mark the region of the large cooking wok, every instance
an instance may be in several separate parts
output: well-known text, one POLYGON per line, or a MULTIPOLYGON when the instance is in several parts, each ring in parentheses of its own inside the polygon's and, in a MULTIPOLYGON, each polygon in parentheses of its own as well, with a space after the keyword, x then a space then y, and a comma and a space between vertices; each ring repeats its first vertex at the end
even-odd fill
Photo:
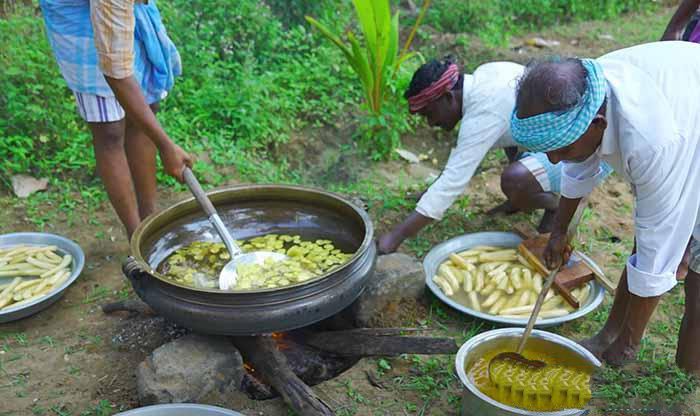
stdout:
POLYGON ((332 240, 336 246, 345 252, 356 253, 348 263, 332 272, 303 283, 283 288, 235 292, 190 288, 170 281, 156 271, 160 263, 174 250, 195 241, 219 241, 218 235, 196 203, 192 198, 176 204, 147 218, 134 233, 131 243, 131 256, 124 265, 123 269, 139 297, 162 316, 176 323, 202 333, 229 335, 253 335, 299 328, 332 316, 351 304, 360 294, 375 265, 377 253, 373 238, 373 226, 366 212, 334 194, 302 187, 267 185, 245 185, 214 192, 208 195, 237 240, 271 233, 298 234, 304 238, 332 240))

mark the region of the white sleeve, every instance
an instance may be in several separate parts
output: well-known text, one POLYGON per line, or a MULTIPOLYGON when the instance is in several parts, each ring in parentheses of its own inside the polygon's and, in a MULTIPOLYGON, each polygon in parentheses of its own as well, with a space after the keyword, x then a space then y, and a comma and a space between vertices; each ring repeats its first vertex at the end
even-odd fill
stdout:
POLYGON ((595 153, 583 162, 577 163, 562 161, 561 178, 561 195, 566 198, 573 199, 581 198, 591 193, 604 173, 601 167, 601 160, 599 154, 595 153))
POLYGON ((698 194, 698 174, 692 174, 693 167, 691 146, 686 146, 686 141, 679 139, 646 155, 630 158, 629 171, 636 199, 635 214, 635 231, 637 251, 627 262, 628 284, 630 292, 638 296, 645 297, 659 296, 673 288, 676 283, 676 272, 694 228, 700 202, 698 194))
POLYGON ((424 216, 440 220, 451 205, 465 190, 476 169, 487 153, 491 149, 501 136, 505 134, 509 127, 508 121, 492 111, 485 111, 461 121, 457 146, 452 149, 447 163, 439 178, 433 183, 418 203, 416 210, 424 216))

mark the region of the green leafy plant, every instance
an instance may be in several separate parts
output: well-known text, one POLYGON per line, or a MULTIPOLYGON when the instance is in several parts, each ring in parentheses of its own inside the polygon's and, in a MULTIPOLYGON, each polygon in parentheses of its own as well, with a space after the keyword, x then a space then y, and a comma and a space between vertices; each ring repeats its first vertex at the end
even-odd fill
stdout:
MULTIPOLYGON (((416 53, 407 53, 416 29, 420 23, 421 17, 416 22, 412 32, 399 55, 399 14, 398 10, 392 17, 389 1, 378 0, 353 0, 354 6, 365 43, 364 48, 352 31, 347 31, 348 44, 342 41, 339 36, 335 35, 323 24, 310 16, 306 16, 306 20, 337 46, 341 50, 361 81, 366 101, 370 110, 376 114, 380 114, 390 79, 401 64, 416 53)), ((426 1, 423 7, 423 15, 430 2, 426 1)))
POLYGON ((363 45, 352 31, 347 32, 347 43, 331 31, 327 26, 310 16, 306 16, 306 20, 341 50, 347 61, 361 82, 364 97, 369 113, 361 136, 379 142, 379 152, 372 155, 375 159, 385 157, 398 143, 397 131, 406 131, 393 125, 396 120, 392 116, 395 112, 385 110, 384 105, 387 97, 396 95, 394 77, 403 63, 415 55, 415 52, 408 52, 416 32, 430 4, 429 0, 424 2, 420 13, 414 24, 413 28, 402 49, 399 51, 399 12, 391 13, 389 0, 352 0, 364 43, 363 45))

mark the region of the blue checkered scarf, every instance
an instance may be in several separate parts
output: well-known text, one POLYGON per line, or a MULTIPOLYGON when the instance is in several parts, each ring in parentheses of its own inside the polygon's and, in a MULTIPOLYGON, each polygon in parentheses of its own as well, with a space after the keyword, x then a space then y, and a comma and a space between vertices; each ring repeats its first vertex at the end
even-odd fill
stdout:
POLYGON ((586 83, 586 90, 579 104, 567 111, 556 111, 537 115, 521 119, 517 117, 517 106, 513 111, 511 118, 511 131, 513 139, 520 145, 533 152, 546 152, 556 150, 568 146, 580 138, 587 129, 603 103, 606 95, 606 80, 601 65, 592 59, 582 59, 582 63, 587 72, 586 83))

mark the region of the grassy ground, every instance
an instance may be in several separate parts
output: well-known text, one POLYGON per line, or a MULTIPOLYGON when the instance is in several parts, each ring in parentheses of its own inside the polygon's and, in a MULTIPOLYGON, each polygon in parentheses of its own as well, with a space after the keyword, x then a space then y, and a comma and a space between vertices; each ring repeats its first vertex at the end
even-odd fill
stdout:
MULTIPOLYGON (((0 198, 0 232, 43 230, 68 235, 85 247, 88 260, 85 272, 62 300, 40 315, 0 327, 0 415, 107 415, 135 406, 134 366, 161 342, 162 323, 151 320, 103 316, 98 307, 100 303, 133 295, 118 268, 128 250, 123 233, 108 204, 99 193, 72 188, 34 196, 24 202, 8 197, 0 198)), ((370 163, 353 148, 347 126, 342 124, 291 132, 292 141, 276 151, 288 155, 289 167, 251 169, 247 179, 254 182, 285 181, 319 186, 366 200, 379 233, 412 210, 414 203, 406 193, 423 187, 423 175, 444 163, 452 136, 420 128, 414 136, 406 138, 405 146, 418 153, 432 150, 437 162, 420 170, 400 162, 370 163)), ((389 359, 367 359, 341 376, 314 389, 342 415, 456 415, 462 390, 454 373, 453 356, 426 357, 410 355, 389 359), (378 388, 368 381, 368 373, 381 382, 378 388)), ((671 411, 674 416, 686 413, 700 415, 694 383, 674 368, 673 360, 683 306, 682 286, 665 296, 651 323, 639 359, 645 364, 620 371, 608 370, 600 376, 596 405, 598 414, 640 414, 633 409, 651 409, 644 414, 664 414, 652 409, 671 411)), ((561 41, 560 47, 549 51, 518 48, 527 36, 511 39, 509 47, 487 46, 477 37, 457 34, 439 34, 424 29, 420 40, 425 56, 458 53, 471 69, 482 61, 504 59, 522 62, 540 54, 555 53, 595 56, 609 50, 658 38, 671 11, 661 13, 633 15, 611 21, 563 25, 531 35, 561 41)), ((465 196, 452 207, 445 219, 406 243, 402 249, 421 258, 434 244, 463 233, 490 230, 510 230, 515 222, 537 223, 538 213, 488 218, 481 214, 503 200, 497 181, 505 155, 496 151, 483 164, 465 196)), ((614 177, 595 191, 577 242, 613 277, 617 278, 632 247, 631 195, 626 185, 614 177)), ((460 343, 493 326, 457 314, 431 296, 423 303, 408 305, 394 324, 423 328, 427 334, 452 337, 460 343)), ((232 407, 250 415, 289 415, 282 401, 253 402, 236 393, 208 397, 204 402, 232 407)), ((602 308, 584 319, 552 330, 577 340, 590 335, 602 326, 610 306, 609 297, 602 308)), ((164 190, 160 203, 163 207, 186 196, 182 189, 164 190)))

